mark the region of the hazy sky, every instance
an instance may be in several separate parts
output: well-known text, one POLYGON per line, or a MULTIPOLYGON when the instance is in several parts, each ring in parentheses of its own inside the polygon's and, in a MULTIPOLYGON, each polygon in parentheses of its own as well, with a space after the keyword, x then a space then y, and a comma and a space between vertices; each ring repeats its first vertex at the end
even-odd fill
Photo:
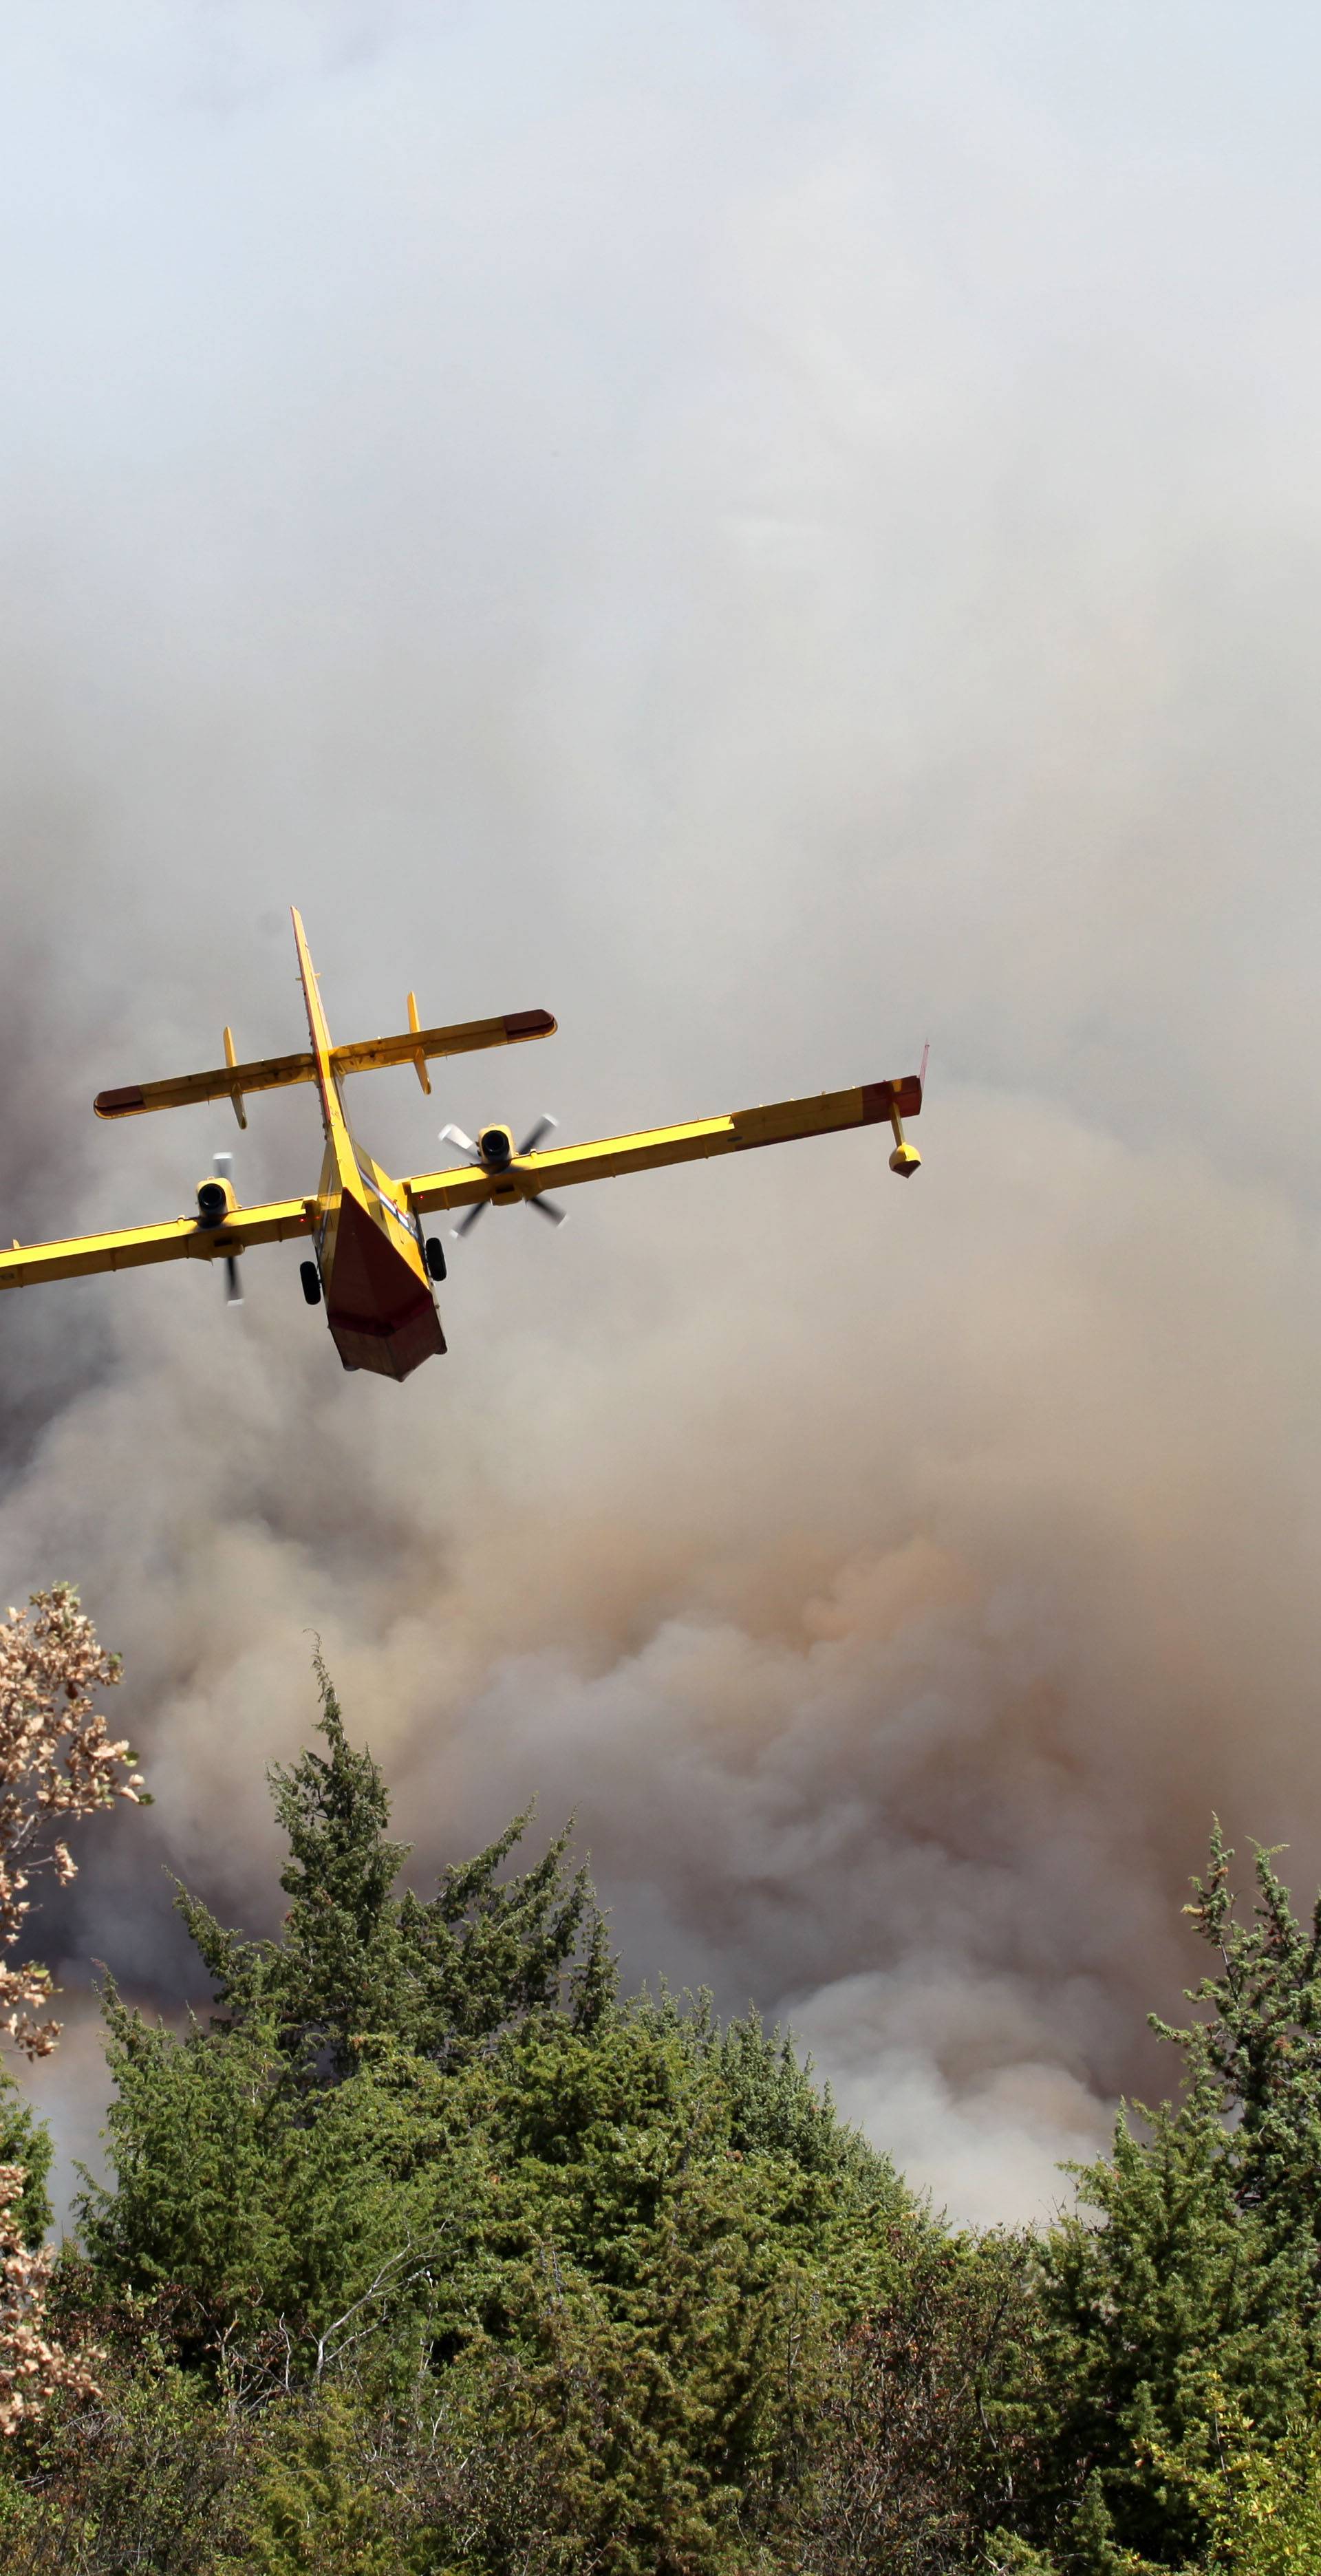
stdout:
POLYGON ((547 1005, 562 1025, 550 1046, 355 1085, 358 1126, 393 1169, 433 1165, 438 1123, 554 1111, 577 1137, 908 1070, 933 1042, 922 1175, 900 1192, 875 1132, 581 1194, 561 1235, 497 1214, 457 1256, 442 1304, 451 1350, 403 1387, 348 1380, 298 1291, 296 1246, 250 1257, 241 1318, 201 1268, 21 1292, 0 1305, 0 1570, 6 1599, 68 1573, 129 1667, 122 1703, 159 1804, 89 1832, 61 1969, 75 2026, 45 2085, 67 2144, 86 2143, 104 2093, 82 2004, 94 1955, 163 2011, 191 1990, 166 1868, 256 1927, 278 1911, 262 1771, 307 1735, 311 1629, 396 1789, 420 1884, 535 1793, 547 1829, 576 1809, 628 1968, 793 2016, 850 2109, 960 2216, 1020 2215, 1061 2194, 1054 2161, 1102 2139, 1119 2090, 1159 2082, 1141 2020, 1197 1970, 1177 1909, 1215 1806, 1236 1834, 1287 1840, 1302 1893, 1320 1867, 1316 1090, 1321 494, 1320 25, 1302 8, 778 5, 76 6, 54 11, 0 10, 3 967, 0 971, 3 1223, 23 1238, 177 1212, 218 1146, 236 1146, 245 1196, 310 1187, 321 1152, 308 1096, 254 1103, 244 1139, 214 1110, 98 1130, 91 1092, 215 1061, 225 1021, 252 1054, 300 1043, 287 905, 303 908, 337 1036, 398 1026, 410 984, 430 1020, 547 1005))

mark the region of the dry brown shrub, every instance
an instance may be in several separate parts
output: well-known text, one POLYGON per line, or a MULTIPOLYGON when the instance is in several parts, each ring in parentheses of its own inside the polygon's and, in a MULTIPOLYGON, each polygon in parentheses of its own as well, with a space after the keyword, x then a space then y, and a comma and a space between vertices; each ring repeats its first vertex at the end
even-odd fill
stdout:
POLYGON ((61 2024, 38 2016, 50 1999, 50 1972, 38 1962, 12 1960, 31 1906, 28 1888, 35 1872, 47 1868, 64 1885, 77 1871, 61 1829, 121 1800, 143 1804, 143 1783, 127 1740, 110 1740, 105 1718, 94 1706, 95 1694, 120 1680, 119 1660, 104 1651, 71 1586, 61 1585, 33 1595, 26 1611, 11 1609, 0 1625, 0 2028, 29 2059, 50 2054, 61 2024))
MULTIPOLYGON (((95 1700, 98 1692, 119 1682, 119 1661, 104 1651, 71 1586, 59 1585, 33 1596, 26 1610, 11 1609, 0 1625, 0 2029, 29 2060, 50 2055, 61 2026, 44 2012, 51 1995, 50 1973, 40 1962, 13 1958, 32 1906, 29 1891, 34 1874, 44 1868, 65 1885, 77 1871, 63 1834, 68 1826, 121 1800, 143 1803, 143 1784, 127 1740, 112 1740, 95 1700)), ((16 2209, 26 2180, 22 2165, 0 2162, 0 2438, 11 2436, 59 2389, 85 2399, 97 2394, 87 2355, 71 2356, 47 2331, 47 2295, 55 2258, 52 2248, 31 2249, 25 2242, 16 2209)))

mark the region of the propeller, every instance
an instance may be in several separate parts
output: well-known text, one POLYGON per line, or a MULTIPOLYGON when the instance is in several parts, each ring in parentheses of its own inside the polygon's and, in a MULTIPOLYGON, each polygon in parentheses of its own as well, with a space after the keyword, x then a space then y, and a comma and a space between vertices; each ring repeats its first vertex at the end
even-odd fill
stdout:
MULTIPOLYGON (((453 1124, 447 1124, 440 1132, 440 1141, 454 1144, 474 1166, 484 1169, 507 1168, 508 1155, 503 1130, 488 1130, 480 1143, 453 1124), (505 1148, 506 1160, 504 1165, 481 1150, 489 1137, 498 1137, 505 1148)), ((544 1112, 517 1148, 517 1159, 535 1152, 545 1136, 558 1127, 557 1119, 544 1112)), ((525 1199, 524 1203, 556 1228, 566 1220, 567 1211, 538 1193, 525 1199)), ((450 1231, 455 1238, 468 1235, 491 1202, 479 1200, 450 1231)))
MULTIPOLYGON (((237 1257, 232 1253, 225 1256, 226 1302, 229 1307, 241 1306, 243 1302, 243 1291, 240 1283, 237 1257)), ((234 1159, 232 1153, 222 1152, 213 1157, 213 1170, 219 1179, 232 1184, 234 1159)))

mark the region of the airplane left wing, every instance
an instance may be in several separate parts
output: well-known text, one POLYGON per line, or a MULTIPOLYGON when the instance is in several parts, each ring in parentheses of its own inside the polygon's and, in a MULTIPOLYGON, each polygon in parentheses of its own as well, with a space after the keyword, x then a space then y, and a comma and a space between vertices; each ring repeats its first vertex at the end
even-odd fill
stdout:
POLYGON ((221 1225, 205 1227, 196 1215, 180 1217, 161 1224, 25 1246, 17 1243, 0 1254, 0 1289, 190 1257, 206 1259, 237 1253, 254 1245, 309 1234, 315 1222, 316 1202, 300 1198, 231 1210, 221 1225))
POLYGON ((797 1100, 761 1106, 717 1118, 514 1157, 506 1171, 495 1172, 470 1164, 412 1178, 402 1184, 416 1213, 469 1207, 487 1200, 510 1202, 584 1182, 841 1130, 918 1114, 922 1099, 921 1077, 909 1076, 797 1100))

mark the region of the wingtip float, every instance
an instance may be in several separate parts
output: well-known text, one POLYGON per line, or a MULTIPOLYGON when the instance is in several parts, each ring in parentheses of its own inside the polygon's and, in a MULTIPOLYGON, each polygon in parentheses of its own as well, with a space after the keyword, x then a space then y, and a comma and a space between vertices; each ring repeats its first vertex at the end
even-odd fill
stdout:
POLYGON ((408 995, 407 1029, 396 1035, 336 1047, 331 1040, 300 916, 291 914, 311 1044, 298 1054, 240 1063, 229 1027, 223 1032, 224 1063, 208 1072, 105 1090, 93 1102, 97 1117, 112 1120, 227 1098, 243 1128, 248 1098, 259 1092, 311 1083, 319 1094, 326 1149, 315 1194, 248 1207, 237 1200, 226 1154, 197 1189, 196 1213, 164 1223, 0 1251, 0 1289, 181 1258, 221 1260, 235 1299, 238 1259, 266 1242, 308 1237, 313 1251, 300 1270, 308 1305, 321 1305, 344 1367, 402 1380, 425 1359, 446 1349, 435 1296, 446 1269, 442 1239, 426 1232, 422 1219, 439 1212, 458 1214, 464 1233, 487 1206, 530 1205, 557 1223, 561 1213, 546 1195, 578 1183, 878 1123, 893 1128, 890 1170, 909 1178, 922 1159, 905 1138, 903 1121, 921 1111, 925 1060, 919 1074, 576 1146, 544 1145, 556 1122, 544 1118, 519 1147, 506 1125, 484 1126, 475 1140, 447 1127, 441 1137, 462 1149, 463 1161, 430 1173, 393 1179, 356 1143, 344 1105, 341 1082, 346 1074, 411 1063, 429 1094, 428 1063, 447 1056, 537 1040, 556 1033, 556 1019, 542 1008, 444 1027, 422 1028, 414 994, 408 995))

